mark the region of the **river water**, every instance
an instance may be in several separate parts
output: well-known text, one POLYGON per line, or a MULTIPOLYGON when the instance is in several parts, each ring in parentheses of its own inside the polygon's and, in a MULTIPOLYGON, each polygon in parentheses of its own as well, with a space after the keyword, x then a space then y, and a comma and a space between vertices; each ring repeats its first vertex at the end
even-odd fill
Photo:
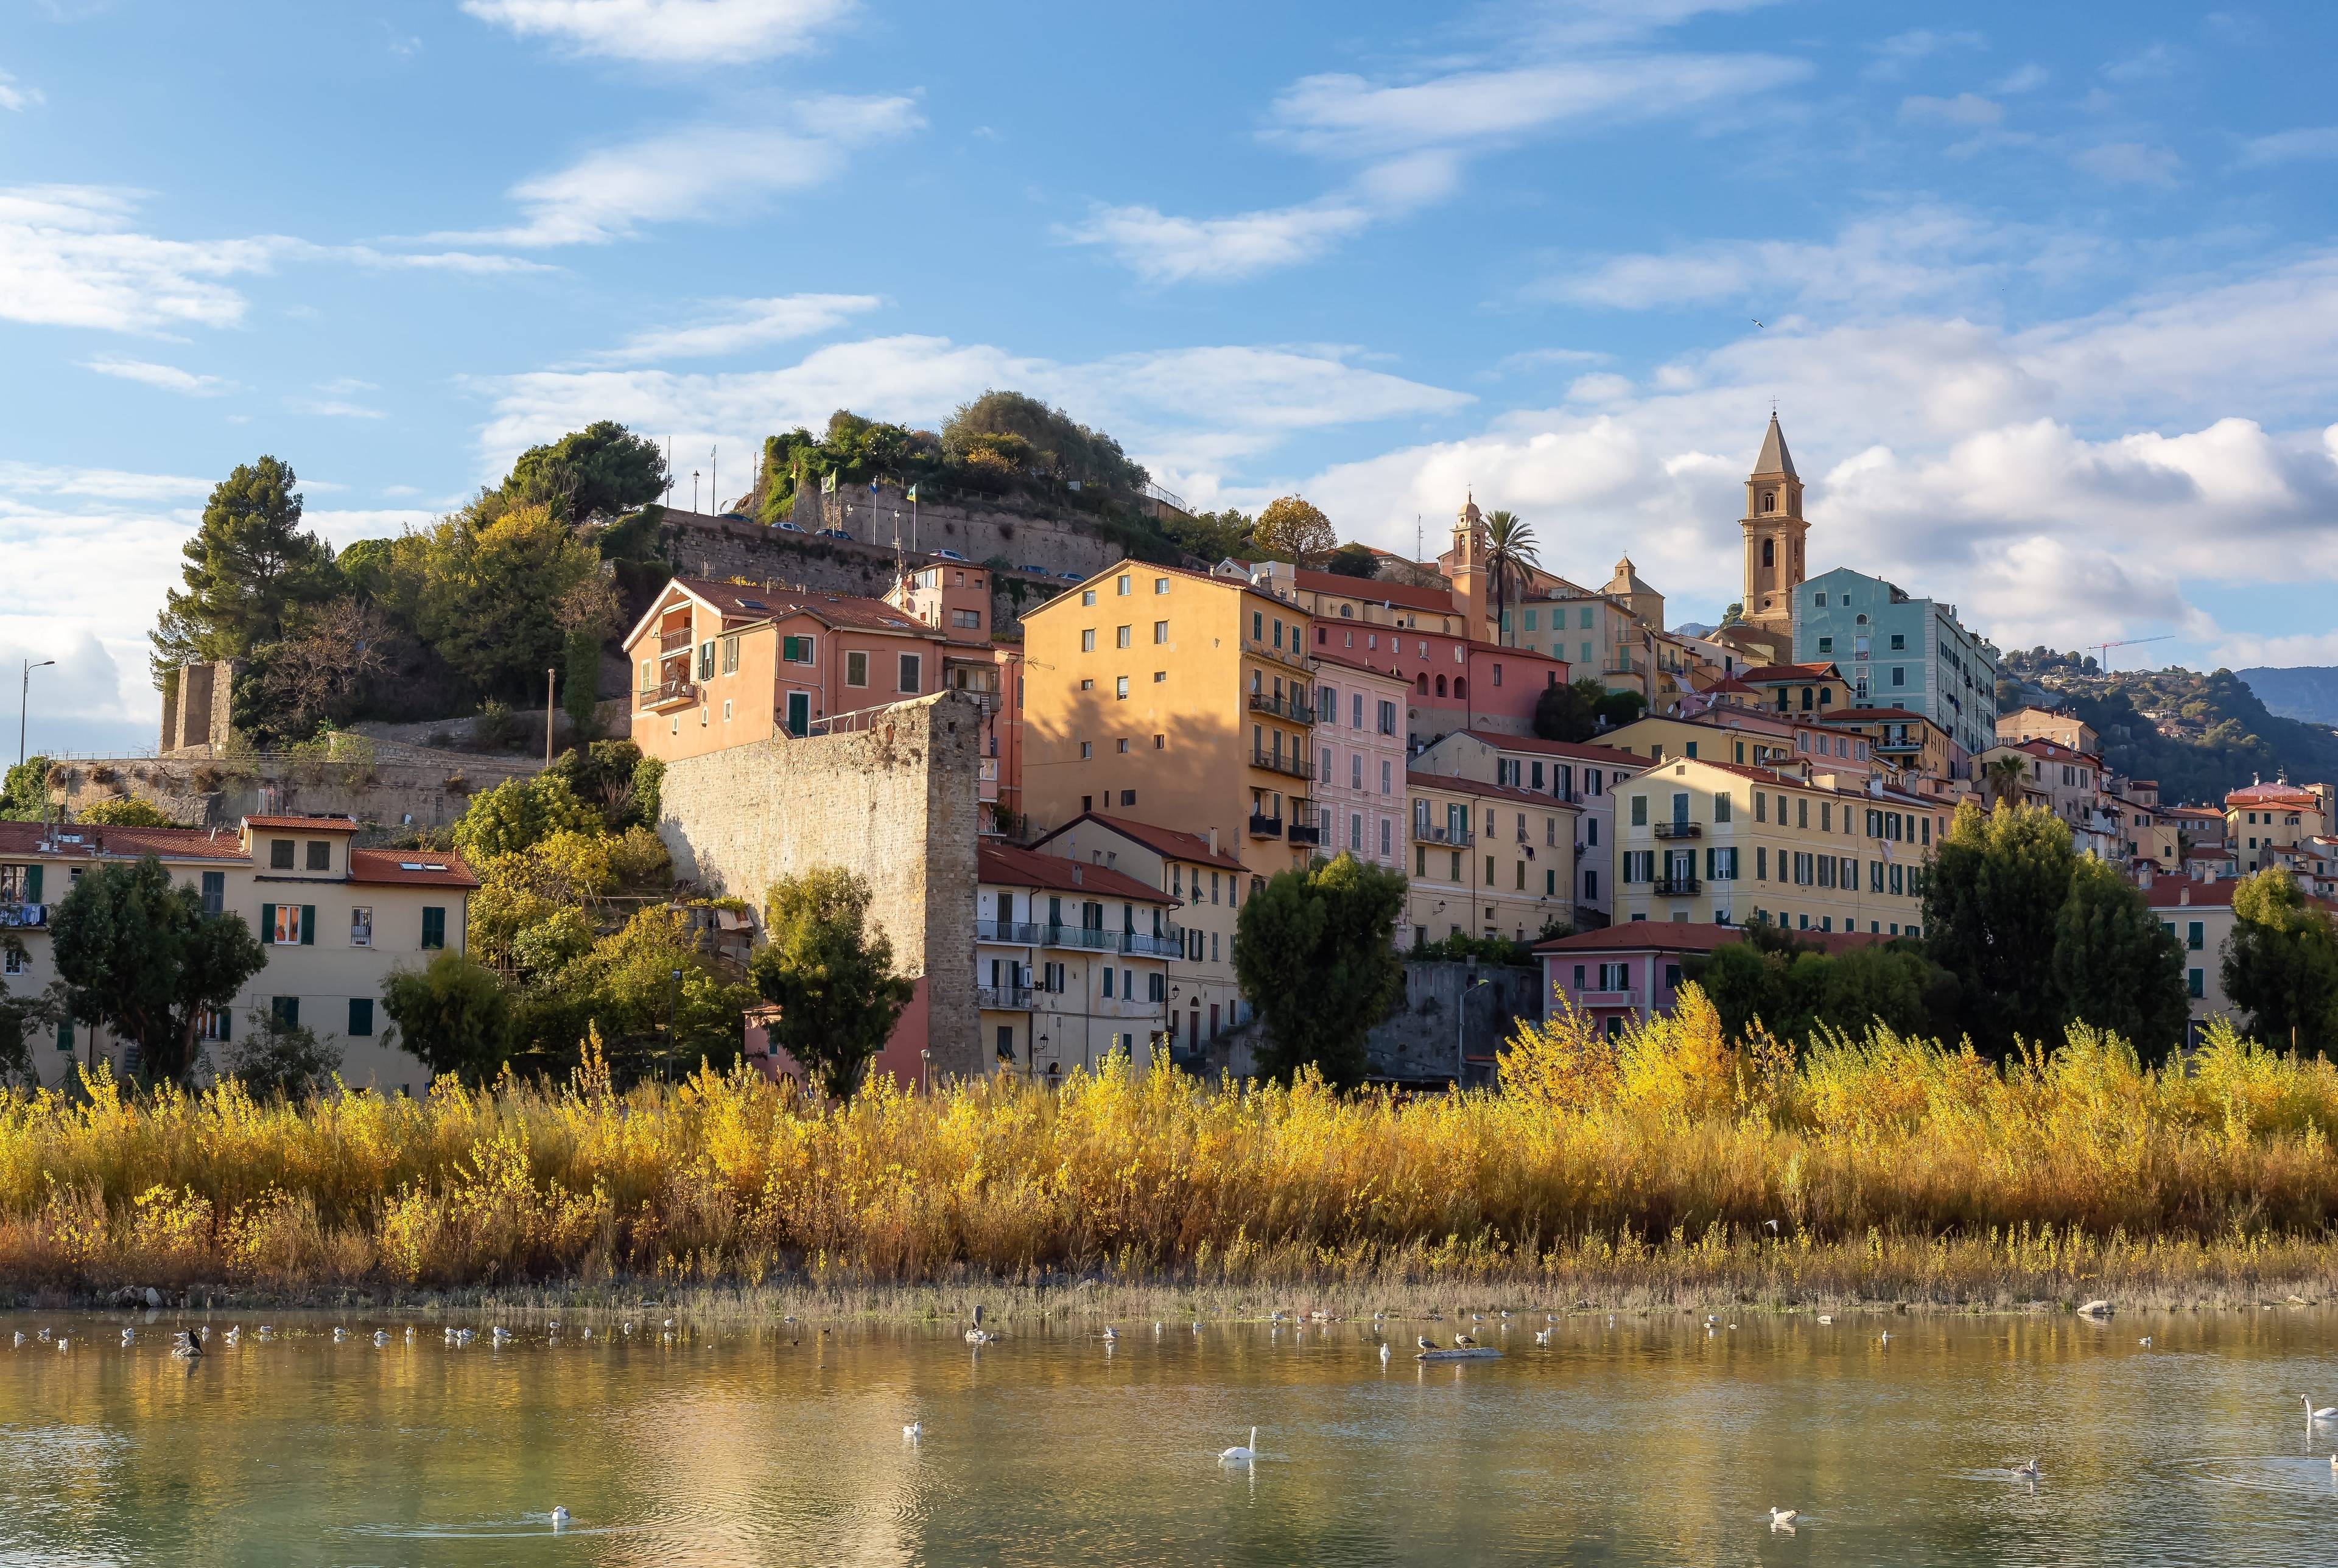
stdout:
POLYGON ((106 1564, 931 1564, 1858 1563, 2326 1563, 2338 1557, 2337 1426, 2311 1426, 2299 1393, 2338 1406, 2338 1316, 2291 1309, 2111 1318, 1757 1317, 1577 1315, 1536 1344, 1543 1316, 1408 1324, 1120 1323, 1113 1344, 1095 1320, 1008 1325, 1000 1343, 974 1350, 955 1328, 724 1327, 611 1319, 513 1319, 513 1340, 447 1345, 442 1321, 305 1314, 212 1314, 210 1354, 192 1365, 170 1358, 171 1314, 0 1315, 0 1568, 88 1568, 106 1564), (1412 1336, 1463 1328, 1505 1351, 1499 1359, 1421 1366, 1412 1336), (1256 1425, 1257 1462, 1219 1462, 1256 1425), (2014 1478, 2001 1462, 2036 1454, 2042 1476, 2014 1478), (1804 1515, 1790 1533, 1769 1523, 1780 1504, 1804 1515))

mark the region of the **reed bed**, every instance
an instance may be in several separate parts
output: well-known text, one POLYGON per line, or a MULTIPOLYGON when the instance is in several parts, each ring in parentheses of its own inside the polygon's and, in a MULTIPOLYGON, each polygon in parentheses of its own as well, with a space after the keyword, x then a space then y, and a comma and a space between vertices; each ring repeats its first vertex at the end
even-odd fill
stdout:
POLYGON ((593 1055, 569 1083, 438 1083, 422 1101, 343 1093, 305 1105, 255 1101, 237 1088, 135 1093, 99 1073, 71 1098, 46 1092, 0 1098, 0 1289, 25 1300, 89 1296, 123 1285, 261 1297, 636 1298, 645 1291, 939 1310, 974 1287, 1021 1291, 1028 1301, 1236 1305, 1269 1290, 1337 1310, 1509 1298, 1524 1303, 1665 1306, 1696 1300, 2003 1305, 2118 1291, 2142 1305, 2317 1297, 2335 1262, 2337 1069, 2218 1034, 2182 1063, 2154 1069, 2117 1039, 2087 1029, 1998 1066, 1965 1049, 1877 1032, 1817 1038, 1798 1054, 1763 1035, 1731 1042, 1694 994, 1677 1014, 1609 1042, 1573 1017, 1523 1030, 1504 1050, 1500 1090, 1409 1099, 1321 1086, 1202 1088, 1175 1072, 1076 1073, 1053 1093, 1005 1077, 914 1095, 880 1085, 843 1104, 814 1102, 743 1072, 616 1092, 593 1055))

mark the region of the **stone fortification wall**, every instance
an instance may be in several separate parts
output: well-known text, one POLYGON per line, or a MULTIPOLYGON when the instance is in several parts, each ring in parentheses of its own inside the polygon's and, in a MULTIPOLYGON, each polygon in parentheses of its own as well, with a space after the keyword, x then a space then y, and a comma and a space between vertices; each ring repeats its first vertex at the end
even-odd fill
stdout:
POLYGON ((376 741, 370 761, 339 762, 269 754, 212 757, 205 748, 157 757, 77 758, 54 762, 49 776, 51 799, 71 815, 103 800, 129 796, 149 800, 179 826, 231 828, 245 816, 283 813, 344 814, 388 834, 404 828, 441 828, 451 824, 466 811, 471 795, 515 777, 531 776, 541 769, 541 760, 480 756, 376 741))
MULTIPOLYGON (((1497 1073, 1490 1060, 1521 1021, 1539 1021, 1542 1015, 1539 969, 1436 961, 1406 963, 1404 995, 1388 1017, 1371 1030, 1366 1043, 1367 1072, 1374 1079, 1423 1084, 1451 1081, 1456 1071, 1458 1042, 1467 1058, 1462 1081, 1472 1087, 1493 1083, 1497 1073), (1467 990, 1466 1029, 1456 1016, 1467 990)), ((1207 1043, 1200 1069, 1210 1075, 1243 1078, 1255 1075, 1257 1054, 1267 1043, 1264 1022, 1255 1019, 1207 1043)))
POLYGON ((660 832, 673 857, 676 876, 758 904, 773 879, 824 865, 841 866, 866 877, 873 892, 871 916, 891 940, 900 972, 922 979, 930 1019, 927 1044, 936 1073, 978 1074, 982 1070, 974 992, 980 708, 962 693, 944 693, 869 712, 862 728, 827 736, 774 740, 668 763, 663 786, 660 832))

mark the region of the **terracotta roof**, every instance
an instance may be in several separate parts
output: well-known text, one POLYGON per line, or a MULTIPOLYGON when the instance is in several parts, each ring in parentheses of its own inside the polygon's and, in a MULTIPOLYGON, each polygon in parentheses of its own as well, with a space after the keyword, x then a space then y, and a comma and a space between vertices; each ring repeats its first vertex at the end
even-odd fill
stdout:
MULTIPOLYGON (((802 591, 786 585, 720 583, 702 578, 675 577, 667 586, 679 586, 715 608, 726 627, 759 623, 804 612, 832 627, 912 636, 929 641, 943 641, 942 633, 895 605, 865 596, 802 591)), ((663 596, 626 638, 628 647, 643 634, 663 606, 663 596)))
POLYGON ((2040 738, 2034 737, 2010 742, 2001 740, 1989 750, 2019 750, 2038 758, 2058 760, 2084 760, 2100 767, 2100 758, 2096 754, 2077 750, 2040 738))
POLYGON ((1240 859, 1223 849, 1213 852, 1205 837, 1095 812, 1086 812, 1034 842, 1033 848, 1046 844, 1085 821, 1093 821, 1172 859, 1211 865, 1237 871, 1246 869, 1240 859))
POLYGON ((247 827, 268 829, 354 833, 359 830, 359 823, 345 816, 314 816, 272 815, 246 817, 243 821, 247 827))
POLYGON ((2296 805, 2305 808, 2313 808, 2319 806, 2319 800, 2309 791, 2295 786, 2277 782, 2273 784, 2255 784, 2229 791, 2225 798, 2227 807, 2237 801, 2246 805, 2264 806, 2269 804, 2296 805))
MULTIPOLYGON (((1744 938, 1745 927, 1705 923, 1649 920, 1626 921, 1536 944, 1533 952, 1555 956, 1576 952, 1650 951, 1658 952, 1704 953, 1744 938)), ((1795 939, 1833 952, 1891 940, 1888 936, 1853 931, 1832 932, 1796 930, 1792 933, 1795 939)))
POLYGON ((180 828, 141 828, 89 824, 54 824, 54 836, 40 822, 0 822, 0 854, 31 857, 91 858, 101 853, 109 857, 135 858, 151 852, 163 858, 215 860, 250 860, 238 833, 180 828))
POLYGON ((1739 678, 1751 684, 1803 681, 1842 680, 1836 665, 1832 662, 1819 663, 1784 663, 1761 667, 1741 671, 1739 678))
POLYGON ((1377 600, 1389 604, 1443 613, 1458 612, 1451 592, 1317 571, 1294 570, 1291 580, 1301 589, 1363 601, 1377 600))
POLYGON ((350 850, 350 881, 372 885, 428 886, 471 889, 481 886, 462 858, 451 852, 357 848, 350 850))
MULTIPOLYGON (((2151 887, 2142 890, 2146 905, 2156 910, 2231 907, 2236 890, 2244 884, 2245 878, 2223 876, 2212 880, 2201 880, 2180 875, 2162 873, 2155 875, 2151 887)), ((2306 902, 2328 911, 2338 910, 2338 905, 2306 895, 2306 902)))
POLYGON ((1580 805, 1551 796, 1532 791, 1489 784, 1468 779, 1408 771, 1407 778, 1409 789, 1437 790, 1512 801, 1549 809, 1580 810, 1580 805))
POLYGON ((2215 847, 2196 847, 2186 853, 2185 859, 2220 859, 2230 860, 2235 858, 2234 852, 2228 848, 2215 847))
POLYGON ((1022 848, 1001 846, 977 845, 977 877, 981 883, 1037 887, 1166 906, 1183 903, 1167 893, 1112 868, 1022 848))
MULTIPOLYGON (((1950 804, 1944 800, 1917 796, 1902 790, 1884 789, 1878 793, 1863 788, 1844 788, 1785 773, 1771 768, 1706 759, 1676 757, 1649 766, 1648 772, 1682 766, 1712 768, 1775 788, 1787 788, 1848 799, 1871 800, 1913 807, 1920 810, 1939 810, 1950 804)), ((1838 774, 1831 770, 1823 776, 1831 779, 1838 774)))
POLYGON ((1624 750, 1594 744, 1549 741, 1540 738, 1469 730, 1459 732, 1498 749, 1641 769, 1647 767, 1648 760, 1624 750))

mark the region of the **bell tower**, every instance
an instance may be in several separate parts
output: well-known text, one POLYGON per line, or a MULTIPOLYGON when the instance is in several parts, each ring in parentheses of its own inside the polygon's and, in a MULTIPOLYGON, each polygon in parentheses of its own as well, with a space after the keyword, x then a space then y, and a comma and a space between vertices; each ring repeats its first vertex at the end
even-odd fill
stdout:
POLYGON ((1746 481, 1746 509, 1741 523, 1745 550, 1741 617, 1749 628, 1763 635, 1782 660, 1791 659, 1793 647, 1793 591, 1805 580, 1803 489, 1773 409, 1754 467, 1746 481))
POLYGON ((1486 565, 1487 535, 1482 514, 1472 497, 1467 497, 1453 524, 1450 562, 1447 573, 1456 605, 1464 618, 1465 634, 1473 639, 1486 639, 1490 609, 1489 584, 1486 565))

